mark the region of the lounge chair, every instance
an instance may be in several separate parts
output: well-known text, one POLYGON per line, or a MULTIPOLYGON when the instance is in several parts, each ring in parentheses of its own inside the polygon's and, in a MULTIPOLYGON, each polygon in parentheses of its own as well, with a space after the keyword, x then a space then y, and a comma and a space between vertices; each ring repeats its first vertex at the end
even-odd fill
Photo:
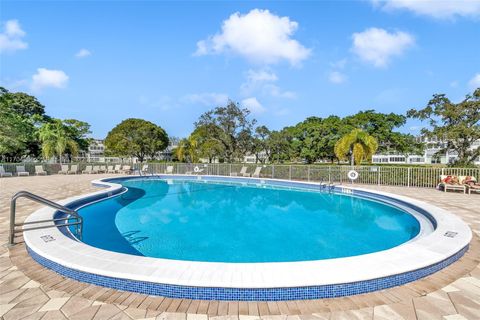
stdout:
POLYGON ((130 174, 131 172, 131 166, 129 165, 125 165, 121 168, 123 169, 118 170, 119 173, 124 174, 130 174))
POLYGON ((38 175, 47 175, 47 172, 44 170, 42 165, 38 165, 40 166, 35 166, 35 174, 38 175))
POLYGON ((256 168, 253 174, 252 173, 252 177, 256 178, 260 178, 260 173, 262 169, 262 167, 256 167, 256 168))
POLYGON ((474 193, 480 193, 480 182, 479 184, 474 176, 465 176, 462 182, 466 185, 467 189, 469 194, 474 193))
POLYGON ((461 183, 460 179, 456 176, 452 175, 441 175, 440 177, 441 181, 438 185, 438 189, 443 189, 444 192, 447 192, 448 190, 459 191, 463 191, 465 194, 467 190, 467 186, 465 184, 461 183))
POLYGON ((114 169, 114 173, 119 173, 121 169, 121 165, 115 165, 114 169))
POLYGON ((24 166, 16 166, 16 170, 17 176, 29 176, 29 172, 26 171, 24 166))
POLYGON ((105 165, 101 165, 98 172, 101 173, 106 173, 107 171, 107 167, 105 165))
POLYGON ((78 165, 71 165, 70 170, 66 172, 68 173, 66 174, 77 174, 78 172, 78 165))
POLYGON ((61 170, 57 172, 59 173, 57 174, 68 174, 69 168, 69 166, 67 165, 61 165, 61 170))
POLYGON ((100 166, 96 165, 94 167, 93 165, 92 172, 92 173, 96 174, 100 173, 100 166))
POLYGON ((247 172, 248 168, 245 166, 243 166, 240 171, 240 172, 236 173, 238 172, 231 172, 230 176, 250 176, 246 174, 248 173, 247 172))
POLYGON ((115 173, 115 171, 113 165, 109 165, 107 168, 107 173, 115 173))
POLYGON ((12 173, 10 172, 6 172, 3 166, 0 166, 0 177, 12 177, 12 173))
POLYGON ((174 166, 170 166, 172 165, 168 166, 167 166, 165 171, 163 172, 166 174, 173 174, 173 172, 174 166))
POLYGON ((83 171, 82 170, 82 174, 90 174, 94 173, 92 171, 92 167, 91 165, 87 165, 83 171))

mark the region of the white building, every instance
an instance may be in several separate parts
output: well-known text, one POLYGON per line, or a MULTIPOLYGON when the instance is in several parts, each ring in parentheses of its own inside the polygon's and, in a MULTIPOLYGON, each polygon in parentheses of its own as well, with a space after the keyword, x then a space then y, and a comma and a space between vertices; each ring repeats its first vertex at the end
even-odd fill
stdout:
POLYGON ((89 145, 87 152, 82 153, 80 156, 75 158, 76 161, 97 162, 101 163, 114 162, 121 162, 121 159, 117 157, 105 157, 105 150, 104 141, 100 139, 94 139, 89 145))
MULTIPOLYGON (((416 137, 417 141, 425 144, 424 155, 407 155, 409 156, 398 154, 379 154, 373 155, 372 160, 373 163, 392 164, 408 164, 412 165, 417 164, 448 164, 453 162, 457 159, 458 155, 457 153, 453 151, 436 154, 442 149, 446 147, 446 142, 438 138, 416 137)), ((476 140, 470 150, 474 150, 480 147, 480 140, 476 140)), ((475 165, 480 165, 480 158, 476 158, 475 165)))

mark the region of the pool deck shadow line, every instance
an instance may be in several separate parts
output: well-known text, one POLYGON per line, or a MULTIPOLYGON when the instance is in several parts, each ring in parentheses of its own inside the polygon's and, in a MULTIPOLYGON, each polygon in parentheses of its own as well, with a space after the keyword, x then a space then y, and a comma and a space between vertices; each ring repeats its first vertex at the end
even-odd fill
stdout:
MULTIPOLYGON (((401 286, 375 292, 340 298, 312 300, 265 302, 214 301, 163 298, 115 290, 79 282, 61 276, 37 264, 28 254, 20 236, 18 244, 9 250, 4 246, 0 247, 0 316, 6 319, 36 318, 69 319, 137 319, 148 318, 169 319, 204 319, 221 316, 235 318, 246 316, 250 319, 259 318, 271 319, 280 315, 297 315, 322 319, 431 319, 447 317, 453 319, 479 319, 480 301, 480 213, 471 210, 480 207, 480 197, 475 195, 446 194, 429 189, 369 186, 361 186, 403 195, 422 200, 446 209, 456 214, 469 224, 474 234, 468 251, 458 261, 430 276, 401 286)), ((25 188, 53 200, 57 200, 98 190, 90 185, 90 180, 107 175, 84 175, 73 177, 55 176, 0 179, 0 236, 5 244, 8 234, 8 201, 12 194, 25 188)), ((19 222, 41 206, 21 200, 18 206, 19 222)))

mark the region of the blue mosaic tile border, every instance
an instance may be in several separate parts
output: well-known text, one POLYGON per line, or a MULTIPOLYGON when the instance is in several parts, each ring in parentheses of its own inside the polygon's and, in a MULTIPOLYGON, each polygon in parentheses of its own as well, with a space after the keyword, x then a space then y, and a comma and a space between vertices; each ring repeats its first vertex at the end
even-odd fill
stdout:
POLYGON ((454 255, 438 263, 416 270, 386 277, 350 283, 314 286, 278 288, 238 288, 204 287, 183 286, 115 278, 85 272, 66 267, 43 257, 27 247, 27 250, 33 259, 43 266, 52 270, 66 277, 79 281, 120 290, 128 291, 150 295, 155 295, 173 298, 179 298, 209 300, 258 301, 304 300, 308 299, 331 298, 365 293, 397 286, 423 278, 444 268, 461 258, 468 249, 468 245, 454 255))

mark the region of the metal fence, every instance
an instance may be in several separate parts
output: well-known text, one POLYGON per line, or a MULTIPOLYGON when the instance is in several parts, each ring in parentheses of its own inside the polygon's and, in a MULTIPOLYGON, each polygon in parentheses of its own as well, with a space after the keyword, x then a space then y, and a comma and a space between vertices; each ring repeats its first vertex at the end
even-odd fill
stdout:
MULTIPOLYGON (((168 166, 172 166, 174 174, 194 174, 230 176, 240 173, 242 167, 247 167, 247 173, 253 173, 256 167, 262 166, 260 177, 279 179, 321 182, 340 184, 352 183, 347 174, 353 168, 349 166, 304 165, 240 164, 206 164, 200 163, 196 164, 176 163, 148 163, 147 173, 158 174, 165 173, 168 166)), ((356 166, 355 170, 360 174, 354 184, 369 184, 412 187, 435 187, 438 183, 441 175, 472 176, 480 179, 480 168, 457 168, 423 167, 363 166, 356 166)), ((61 168, 61 164, 41 163, 5 163, 1 164, 6 172, 16 173, 18 164, 24 167, 31 175, 35 174, 35 166, 42 165, 44 170, 49 174, 57 174, 61 168)), ((107 163, 77 163, 79 172, 83 171, 87 165, 101 165, 105 167, 116 164, 107 163)), ((133 164, 123 163, 123 165, 129 165, 135 170, 141 169, 144 164, 133 164)))

